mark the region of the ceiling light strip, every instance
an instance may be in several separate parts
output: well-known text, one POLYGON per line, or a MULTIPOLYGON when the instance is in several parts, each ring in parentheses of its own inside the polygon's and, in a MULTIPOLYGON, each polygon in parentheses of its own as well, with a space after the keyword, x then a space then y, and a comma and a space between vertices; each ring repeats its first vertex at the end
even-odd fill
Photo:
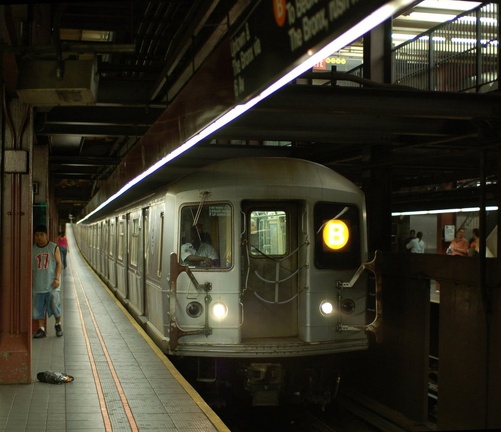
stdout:
MULTIPOLYGON (((427 215, 438 214, 461 213, 474 213, 480 211, 480 207, 470 207, 466 208, 457 208, 434 210, 407 211, 405 212, 392 212, 392 216, 406 216, 427 215)), ((488 206, 484 209, 487 211, 497 211, 499 206, 488 206)))
POLYGON ((225 113, 172 152, 160 160, 148 169, 125 185, 117 192, 78 222, 82 223, 101 210, 123 194, 153 173, 178 156, 191 148, 202 140, 247 111, 258 103, 278 90, 291 81, 312 68, 316 64, 333 53, 338 51, 362 36, 378 25, 395 15, 400 10, 416 2, 412 0, 395 0, 389 2, 375 11, 357 24, 346 31, 327 44, 321 49, 315 52, 308 52, 309 56, 305 61, 273 83, 261 93, 244 104, 237 105, 225 113))

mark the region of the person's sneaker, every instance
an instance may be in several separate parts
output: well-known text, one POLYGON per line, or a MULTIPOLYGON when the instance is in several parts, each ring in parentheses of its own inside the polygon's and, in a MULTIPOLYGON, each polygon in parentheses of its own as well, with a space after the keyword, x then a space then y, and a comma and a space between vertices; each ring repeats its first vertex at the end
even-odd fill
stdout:
POLYGON ((59 337, 63 336, 63 333, 61 324, 56 324, 55 326, 56 336, 59 337))
POLYGON ((44 329, 41 328, 40 327, 34 336, 34 338, 42 338, 46 337, 46 333, 44 329))

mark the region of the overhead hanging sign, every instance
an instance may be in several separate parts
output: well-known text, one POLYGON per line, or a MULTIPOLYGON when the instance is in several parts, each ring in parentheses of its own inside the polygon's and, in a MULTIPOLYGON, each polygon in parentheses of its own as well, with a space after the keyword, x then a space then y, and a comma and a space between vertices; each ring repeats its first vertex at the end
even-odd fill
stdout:
POLYGON ((306 59, 310 52, 314 52, 349 29, 388 2, 381 0, 259 0, 245 19, 231 35, 231 50, 235 98, 240 102, 255 94, 306 59))

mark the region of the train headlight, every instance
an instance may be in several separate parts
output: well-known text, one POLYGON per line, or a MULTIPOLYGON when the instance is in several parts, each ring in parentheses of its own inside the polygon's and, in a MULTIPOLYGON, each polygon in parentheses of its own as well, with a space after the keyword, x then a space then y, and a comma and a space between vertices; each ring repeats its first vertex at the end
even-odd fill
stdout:
POLYGON ((228 307, 223 303, 219 301, 214 303, 211 307, 212 314, 215 319, 219 321, 222 320, 227 316, 228 312, 228 307))
POLYGON ((350 234, 348 227, 344 221, 336 219, 332 219, 326 223, 323 229, 323 239, 324 243, 329 249, 338 250, 343 248, 348 242, 350 234))
POLYGON ((197 302, 190 302, 186 307, 186 314, 192 318, 196 318, 200 316, 203 312, 203 307, 201 303, 197 302))
POLYGON ((328 317, 334 315, 334 307, 333 303, 329 300, 325 300, 320 303, 320 307, 319 308, 322 315, 328 317))
POLYGON ((355 310, 356 306, 354 301, 350 299, 346 299, 342 301, 341 306, 341 311, 346 314, 352 314, 355 310))

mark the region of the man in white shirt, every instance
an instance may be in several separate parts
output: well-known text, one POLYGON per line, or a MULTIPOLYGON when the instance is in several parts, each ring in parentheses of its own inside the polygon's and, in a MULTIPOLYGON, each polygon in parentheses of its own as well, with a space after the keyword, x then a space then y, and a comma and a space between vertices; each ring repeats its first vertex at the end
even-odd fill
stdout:
POLYGON ((416 235, 416 238, 412 239, 411 241, 407 243, 406 248, 410 250, 411 253, 424 253, 425 248, 425 244, 423 240, 422 239, 423 233, 419 231, 416 235))
POLYGON ((191 242, 183 244, 181 247, 181 260, 184 264, 202 267, 219 267, 219 258, 217 253, 213 247, 210 244, 203 242, 200 234, 196 227, 192 227, 191 234, 191 242))

